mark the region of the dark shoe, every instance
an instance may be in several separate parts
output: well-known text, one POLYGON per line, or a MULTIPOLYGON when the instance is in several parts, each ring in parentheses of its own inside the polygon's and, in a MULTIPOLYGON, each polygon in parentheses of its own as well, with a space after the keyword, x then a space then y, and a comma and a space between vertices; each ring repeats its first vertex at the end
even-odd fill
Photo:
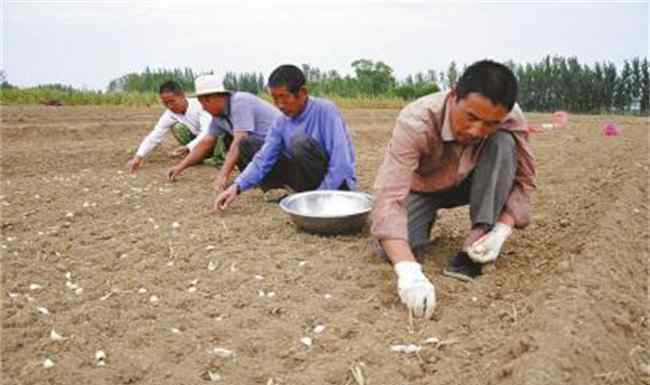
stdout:
POLYGON ((443 270, 443 275, 458 279, 464 281, 471 281, 476 277, 482 274, 482 265, 471 260, 466 252, 461 251, 457 254, 449 258, 447 265, 443 270))

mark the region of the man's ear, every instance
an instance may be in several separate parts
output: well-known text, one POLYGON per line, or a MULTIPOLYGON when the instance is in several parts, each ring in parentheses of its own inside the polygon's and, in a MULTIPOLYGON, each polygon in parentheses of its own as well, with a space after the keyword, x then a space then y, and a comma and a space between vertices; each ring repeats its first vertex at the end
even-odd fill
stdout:
POLYGON ((307 90, 306 86, 302 86, 299 91, 299 95, 300 97, 304 97, 308 96, 308 88, 307 90))

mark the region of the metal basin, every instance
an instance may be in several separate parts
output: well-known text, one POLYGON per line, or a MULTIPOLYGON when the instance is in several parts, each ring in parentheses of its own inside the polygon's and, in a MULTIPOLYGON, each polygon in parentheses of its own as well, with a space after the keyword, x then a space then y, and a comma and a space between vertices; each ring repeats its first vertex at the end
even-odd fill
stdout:
POLYGON ((359 232, 365 224, 372 207, 372 196, 366 193, 334 190, 320 190, 293 194, 285 198, 280 202, 280 206, 283 211, 288 213, 298 228, 308 232, 323 234, 345 234, 359 232))

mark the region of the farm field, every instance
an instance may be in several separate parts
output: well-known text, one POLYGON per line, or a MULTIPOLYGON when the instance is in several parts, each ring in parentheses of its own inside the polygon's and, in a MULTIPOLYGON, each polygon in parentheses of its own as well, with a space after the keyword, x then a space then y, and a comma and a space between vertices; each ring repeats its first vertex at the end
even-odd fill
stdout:
MULTIPOLYGON (((126 158, 158 118, 161 108, 2 106, 0 132, 2 159, 0 265, 2 270, 0 353, 1 385, 70 384, 165 384, 358 384, 350 368, 362 373, 366 385, 483 384, 650 384, 650 346, 648 292, 648 222, 649 130, 647 117, 571 116, 567 129, 536 134, 530 138, 537 159, 538 189, 533 198, 533 224, 511 236, 494 268, 473 283, 463 283, 440 275, 446 259, 460 247, 468 220, 467 209, 443 210, 423 262, 425 271, 435 285, 438 303, 433 321, 416 320, 410 331, 408 315, 396 292, 396 279, 391 267, 371 252, 368 229, 355 236, 322 237, 298 232, 276 204, 266 203, 257 189, 240 197, 223 217, 209 216, 213 168, 203 166, 187 169, 175 184, 164 178, 173 160, 166 155, 175 145, 171 136, 145 163, 137 177, 127 173, 126 158), (622 130, 621 137, 604 137, 599 130, 602 120, 614 120, 622 130), (423 348, 418 354, 392 352, 391 345, 416 344, 423 348), (104 366, 96 366, 96 351, 105 352, 104 366), (47 358, 55 365, 47 370, 42 364, 47 358), (52 329, 65 339, 51 340, 52 329)), ((343 109, 355 145, 360 190, 370 191, 398 110, 343 109)), ((529 114, 530 122, 546 122, 551 115, 529 114)))

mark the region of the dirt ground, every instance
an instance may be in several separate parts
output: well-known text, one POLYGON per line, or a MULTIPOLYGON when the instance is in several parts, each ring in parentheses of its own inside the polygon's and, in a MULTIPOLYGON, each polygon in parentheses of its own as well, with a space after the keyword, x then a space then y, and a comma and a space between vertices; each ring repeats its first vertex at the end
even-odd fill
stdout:
MULTIPOLYGON (((416 320, 412 331, 396 292, 393 269, 370 252, 368 229, 356 236, 322 237, 299 233, 276 204, 264 203, 260 191, 245 193, 223 217, 208 216, 213 169, 203 166, 187 170, 175 184, 163 178, 172 161, 166 153, 174 147, 171 137, 148 159, 137 177, 127 174, 126 158, 160 114, 160 108, 72 107, 2 107, 1 255, 2 279, 1 384, 207 384, 212 382, 227 384, 358 384, 350 368, 358 368, 367 385, 480 384, 650 384, 648 281, 648 119, 627 117, 573 116, 566 130, 536 134, 531 140, 538 164, 538 190, 534 196, 533 224, 510 239, 494 269, 473 283, 464 283, 440 276, 445 258, 459 248, 468 223, 467 209, 445 210, 432 235, 435 240, 425 259, 425 271, 437 288, 438 304, 434 321, 416 320), (602 137, 599 126, 603 119, 614 119, 622 129, 622 137, 602 137), (394 344, 417 344, 423 348, 417 355, 390 351, 394 344), (96 351, 106 352, 105 366, 96 366, 96 351), (217 347, 234 352, 228 358, 218 354, 217 347), (313 339, 310 348, 300 341, 305 336, 313 339), (65 340, 51 340, 52 329, 65 340), (423 343, 433 336, 439 343, 423 343), (43 368, 47 358, 54 367, 43 368)), ((393 110, 345 110, 356 149, 360 189, 369 192, 397 113, 393 110)), ((528 115, 532 122, 548 121, 549 115, 528 115)))

